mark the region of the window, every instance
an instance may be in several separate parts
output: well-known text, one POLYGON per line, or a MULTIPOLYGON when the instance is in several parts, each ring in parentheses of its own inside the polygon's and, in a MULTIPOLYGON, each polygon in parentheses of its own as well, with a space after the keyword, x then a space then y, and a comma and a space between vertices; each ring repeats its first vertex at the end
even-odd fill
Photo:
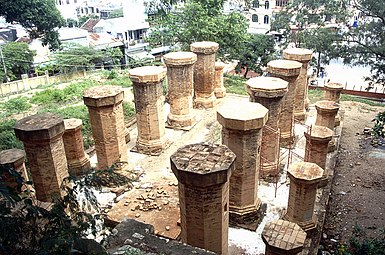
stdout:
POLYGON ((256 0, 254 1, 253 2, 252 7, 255 8, 259 8, 259 2, 260 1, 256 0))
POLYGON ((252 22, 258 22, 258 15, 254 14, 252 16, 252 22))
POLYGON ((265 9, 269 9, 269 1, 265 1, 265 9))
POLYGON ((269 24, 269 17, 270 16, 266 15, 264 17, 264 24, 269 24))
POLYGON ((66 4, 70 4, 70 0, 66 0, 66 4))

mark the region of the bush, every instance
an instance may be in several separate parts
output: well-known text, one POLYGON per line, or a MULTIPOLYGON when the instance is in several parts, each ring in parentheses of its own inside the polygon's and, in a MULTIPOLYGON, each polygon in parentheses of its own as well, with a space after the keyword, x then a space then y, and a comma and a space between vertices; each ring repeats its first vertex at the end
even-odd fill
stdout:
POLYGON ((224 81, 224 86, 226 87, 226 91, 227 93, 231 93, 243 95, 248 95, 244 87, 244 82, 247 80, 243 77, 239 76, 229 75, 225 74, 224 81))
POLYGON ((16 114, 21 113, 27 110, 31 107, 31 103, 30 105, 29 100, 27 97, 18 97, 10 99, 4 103, 1 103, 0 105, 0 109, 5 112, 1 114, 0 113, 0 117, 2 116, 4 117, 9 116, 13 114, 16 114))
POLYGON ((135 110, 134 106, 130 103, 124 102, 123 104, 123 108, 124 116, 126 121, 133 117, 135 114, 135 110))
POLYGON ((0 122, 0 138, 1 136, 0 143, 0 150, 13 149, 11 148, 23 149, 23 143, 17 139, 14 131, 14 127, 16 122, 15 118, 10 120, 0 122))
POLYGON ((375 119, 373 119, 374 125, 372 129, 373 134, 377 137, 380 137, 385 138, 385 129, 384 131, 385 123, 385 111, 383 112, 381 112, 376 115, 375 119))

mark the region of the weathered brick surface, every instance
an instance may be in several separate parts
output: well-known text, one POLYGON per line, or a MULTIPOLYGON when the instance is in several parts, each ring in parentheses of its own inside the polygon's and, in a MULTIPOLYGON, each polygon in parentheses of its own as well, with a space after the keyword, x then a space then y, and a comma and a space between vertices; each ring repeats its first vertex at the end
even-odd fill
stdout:
POLYGON ((222 98, 226 96, 226 89, 224 86, 224 70, 225 64, 221 62, 215 62, 215 76, 214 93, 216 98, 222 98))
POLYGON ((242 216, 246 214, 252 213, 258 210, 261 202, 258 196, 258 182, 259 176, 262 129, 267 120, 268 114, 268 110, 263 106, 257 103, 249 102, 240 102, 237 106, 243 111, 234 111, 234 106, 230 103, 224 105, 217 111, 217 118, 222 127, 222 143, 228 147, 236 155, 237 159, 235 164, 235 168, 230 179, 230 212, 236 215, 242 216))
POLYGON ((332 130, 334 129, 336 115, 339 109, 339 104, 338 104, 333 101, 329 101, 323 100, 322 101, 318 101, 315 105, 317 112, 316 120, 315 124, 320 126, 324 126, 327 127, 332 130))
MULTIPOLYGON (((25 157, 25 153, 23 150, 17 149, 10 149, 6 150, 0 151, 0 165, 5 166, 7 165, 10 166, 23 177, 25 181, 28 181, 28 177, 26 169, 24 163, 25 157)), ((6 183, 6 185, 7 185, 14 188, 17 187, 17 184, 14 177, 12 176, 7 172, 3 172, 1 178, 2 181, 6 183)))
POLYGON ((314 163, 304 162, 293 163, 289 168, 288 173, 290 180, 289 196, 287 210, 283 218, 291 222, 297 223, 303 230, 307 231, 316 227, 317 218, 314 214, 314 207, 318 185, 322 178, 324 170, 314 163))
POLYGON ((125 131, 123 107, 123 100, 124 96, 122 88, 118 86, 98 86, 85 91, 84 90, 83 99, 85 104, 87 105, 89 114, 98 162, 97 168, 101 169, 105 169, 112 166, 115 163, 119 161, 128 162, 128 155, 127 146, 125 140, 125 131))
POLYGON ((197 54, 197 61, 194 68, 194 107, 199 108, 213 108, 215 103, 214 87, 215 81, 215 54, 219 47, 218 43, 212 42, 202 41, 204 42, 195 42, 190 45, 190 50, 196 54, 197 54))
POLYGON ((324 87, 325 91, 325 96, 324 100, 331 101, 338 103, 340 102, 340 95, 343 89, 343 85, 339 83, 332 83, 328 82, 324 87))
POLYGON ((202 143, 184 146, 177 150, 170 158, 171 164, 171 168, 178 180, 179 184, 179 194, 181 221, 181 239, 188 244, 209 250, 219 254, 228 254, 229 193, 229 179, 234 167, 235 154, 223 145, 210 145, 202 143))
POLYGON ((262 135, 261 156, 261 163, 260 176, 263 177, 269 175, 276 176, 279 171, 279 167, 280 131, 279 127, 282 99, 286 95, 287 91, 288 82, 285 81, 279 78, 271 77, 256 77, 248 80, 245 84, 251 102, 259 103, 267 108, 269 117, 265 127, 263 127, 262 135))
POLYGON ((63 139, 67 161, 69 172, 73 175, 80 175, 89 171, 91 167, 89 159, 89 156, 85 153, 84 148, 83 139, 81 130, 82 126, 82 119, 77 119, 72 118, 70 119, 65 119, 64 122, 65 127, 65 131, 63 135, 63 139))
POLYGON ((265 255, 292 255, 300 253, 302 251, 306 237, 306 232, 304 231, 295 223, 283 220, 277 220, 266 223, 262 233, 262 239, 266 245, 265 255))
POLYGON ((170 105, 170 112, 167 117, 167 121, 170 126, 181 127, 185 127, 192 126, 195 122, 195 118, 192 113, 193 95, 193 83, 194 65, 197 58, 195 53, 189 52, 172 52, 164 55, 163 59, 167 67, 168 98, 170 105))
MULTIPOLYGON (((331 140, 333 136, 333 131, 326 127, 314 125, 308 131, 304 133, 306 140, 304 161, 314 163, 321 167, 323 169, 325 169, 328 150, 328 145, 331 140)), ((324 175, 327 173, 324 171, 324 175)))
POLYGON ((270 76, 280 78, 288 82, 288 91, 283 100, 282 105, 279 125, 281 133, 281 137, 280 142, 281 146, 288 146, 293 144, 295 136, 294 129, 294 106, 296 91, 296 81, 302 67, 302 65, 300 62, 288 60, 272 60, 267 65, 267 69, 270 76))
POLYGON ((284 59, 297 61, 302 63, 302 67, 299 75, 297 81, 295 97, 294 108, 294 118, 298 120, 305 120, 305 101, 307 100, 308 96, 307 76, 308 66, 309 62, 312 58, 313 51, 308 49, 298 48, 290 48, 292 49, 287 49, 283 51, 283 57, 284 59))
POLYGON ((67 160, 66 159, 64 146, 62 136, 64 132, 64 124, 63 119, 56 115, 51 113, 43 113, 45 114, 33 115, 20 120, 15 125, 15 131, 16 137, 22 141, 24 146, 37 199, 41 201, 50 202, 55 198, 63 194, 60 186, 64 178, 68 176, 67 160))
POLYGON ((164 104, 164 97, 162 93, 162 82, 166 75, 165 69, 161 67, 151 66, 144 67, 141 67, 130 70, 130 78, 133 82, 133 88, 135 105, 137 122, 138 136, 136 143, 136 147, 139 152, 148 154, 157 153, 163 150, 167 144, 168 140, 165 135, 164 104))

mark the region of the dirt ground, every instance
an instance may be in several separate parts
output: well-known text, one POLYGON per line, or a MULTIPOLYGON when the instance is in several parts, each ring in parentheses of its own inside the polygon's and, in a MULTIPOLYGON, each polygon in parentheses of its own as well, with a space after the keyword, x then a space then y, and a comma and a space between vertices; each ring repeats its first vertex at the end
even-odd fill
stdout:
POLYGON ((385 148, 384 144, 375 147, 371 145, 371 136, 364 133, 364 129, 373 125, 372 120, 377 113, 385 110, 385 108, 375 107, 355 102, 343 102, 342 104, 345 111, 342 133, 339 150, 328 208, 324 226, 323 239, 320 241, 324 248, 332 254, 337 252, 341 243, 347 243, 352 235, 354 230, 358 228, 365 232, 367 238, 378 237, 380 232, 385 230, 385 148))

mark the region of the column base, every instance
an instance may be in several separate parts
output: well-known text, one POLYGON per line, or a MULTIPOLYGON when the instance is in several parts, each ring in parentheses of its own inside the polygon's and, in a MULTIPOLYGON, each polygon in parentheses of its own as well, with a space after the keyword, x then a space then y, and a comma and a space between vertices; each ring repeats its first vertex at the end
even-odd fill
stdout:
POLYGON ((70 161, 67 162, 69 174, 77 176, 81 175, 86 174, 90 172, 91 166, 90 162, 89 157, 86 153, 85 155, 82 159, 70 161))
POLYGON ((297 224, 306 232, 310 231, 316 228, 317 224, 317 217, 313 214, 312 218, 313 219, 302 222, 299 222, 293 219, 286 214, 283 217, 283 219, 297 224))
POLYGON ((289 133, 283 132, 281 130, 280 142, 280 146, 283 147, 287 148, 288 147, 292 147, 294 145, 295 141, 295 135, 294 131, 293 133, 287 132, 289 133))
POLYGON ((280 170, 278 162, 274 162, 276 163, 263 163, 261 167, 259 172, 260 174, 260 178, 263 178, 269 176, 275 177, 279 175, 279 170, 280 170))
POLYGON ((140 140, 140 138, 138 138, 135 148, 131 149, 134 151, 140 153, 151 155, 160 155, 165 148, 166 148, 169 143, 169 142, 168 138, 164 136, 164 138, 156 140, 148 141, 140 140))
POLYGON ((255 205, 239 208, 241 207, 235 207, 233 206, 229 208, 229 225, 243 228, 255 231, 258 226, 262 220, 265 212, 266 212, 266 204, 261 204, 261 200, 258 198, 255 205))
POLYGON ((196 122, 196 118, 192 114, 184 115, 174 115, 170 113, 169 113, 167 117, 167 126, 174 128, 183 128, 193 126, 196 122))
POLYGON ((222 87, 224 88, 216 88, 214 89, 214 93, 216 98, 224 98, 226 95, 226 88, 222 87))
POLYGON ((193 102, 194 108, 201 109, 207 109, 212 108, 215 106, 216 102, 216 98, 213 92, 213 94, 208 97, 198 97, 194 98, 194 104, 193 102))
POLYGON ((294 119, 301 122, 304 122, 306 118, 306 114, 304 109, 303 111, 294 112, 294 119))

